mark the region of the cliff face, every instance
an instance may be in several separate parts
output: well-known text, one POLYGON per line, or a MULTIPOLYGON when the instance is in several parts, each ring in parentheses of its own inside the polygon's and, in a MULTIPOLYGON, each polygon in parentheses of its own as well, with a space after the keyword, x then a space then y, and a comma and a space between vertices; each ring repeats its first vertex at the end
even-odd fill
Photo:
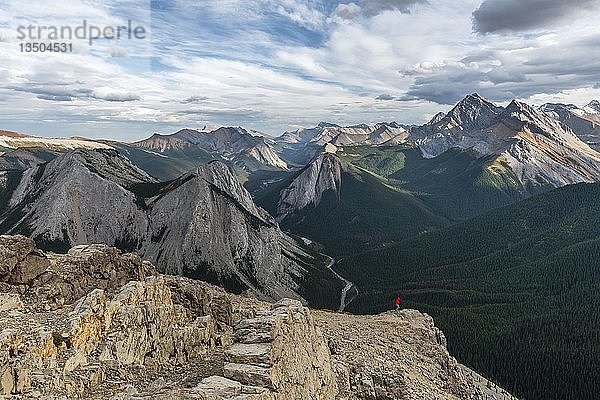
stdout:
POLYGON ((141 253, 160 267, 161 272, 184 275, 206 280, 232 289, 247 288, 273 299, 285 297, 298 297, 299 285, 293 278, 304 276, 306 272, 301 265, 295 262, 292 253, 303 254, 311 258, 280 230, 277 224, 269 214, 256 206, 250 196, 224 164, 214 162, 176 181, 155 197, 148 199, 148 220, 152 234, 145 237, 140 248, 141 253))
POLYGON ((412 311, 369 317, 360 317, 309 310, 293 299, 271 304, 231 294, 205 283, 184 278, 158 275, 152 265, 131 254, 121 254, 117 249, 95 245, 78 246, 65 255, 47 254, 37 249, 31 240, 21 236, 0 236, 0 396, 13 394, 14 398, 91 399, 141 399, 154 398, 215 400, 220 399, 290 400, 305 399, 482 399, 482 392, 447 353, 443 335, 428 316, 412 311))
POLYGON ((333 365, 337 373, 340 397, 346 399, 442 399, 463 400, 484 398, 481 389, 474 385, 471 378, 448 352, 444 335, 435 325, 431 317, 414 310, 403 310, 372 316, 361 316, 315 311, 315 316, 318 326, 322 329, 331 349, 333 365))

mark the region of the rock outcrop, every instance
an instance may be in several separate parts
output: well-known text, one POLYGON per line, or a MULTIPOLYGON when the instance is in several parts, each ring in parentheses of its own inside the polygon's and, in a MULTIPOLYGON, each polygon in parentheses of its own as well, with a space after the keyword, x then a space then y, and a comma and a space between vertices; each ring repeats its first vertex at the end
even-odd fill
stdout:
POLYGON ((125 254, 105 246, 80 246, 63 255, 41 252, 26 238, 1 236, 0 241, 0 265, 2 269, 0 288, 0 398, 23 399, 151 399, 253 400, 434 399, 483 399, 481 390, 447 352, 443 334, 434 326, 431 318, 415 311, 364 317, 309 310, 298 301, 285 299, 273 304, 231 294, 208 284, 181 277, 157 275, 152 265, 131 254, 125 254))
POLYGON ((373 316, 356 316, 326 312, 315 312, 315 319, 323 331, 331 349, 334 367, 337 373, 341 399, 454 399, 459 400, 478 399, 482 397, 481 390, 474 386, 466 376, 456 360, 447 353, 445 336, 434 324, 432 318, 414 310, 404 310, 373 316))

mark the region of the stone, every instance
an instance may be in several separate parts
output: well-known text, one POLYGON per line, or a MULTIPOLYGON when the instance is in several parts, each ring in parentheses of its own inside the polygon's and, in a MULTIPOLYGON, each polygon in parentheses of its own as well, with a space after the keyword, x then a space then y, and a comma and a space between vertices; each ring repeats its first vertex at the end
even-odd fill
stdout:
POLYGON ((218 376, 214 376, 203 379, 202 382, 195 388, 206 395, 219 396, 237 396, 242 394, 242 384, 237 381, 218 376))
POLYGON ((0 293, 0 312, 5 311, 20 311, 24 309, 24 307, 19 295, 11 293, 0 293))
POLYGON ((262 343, 258 344, 235 343, 226 351, 226 359, 228 362, 242 364, 249 364, 264 367, 268 367, 272 366, 271 353, 271 345, 262 343))
POLYGON ((247 385, 259 386, 273 389, 273 383, 270 375, 272 371, 268 368, 247 364, 227 363, 224 367, 224 376, 230 379, 239 381, 247 385))

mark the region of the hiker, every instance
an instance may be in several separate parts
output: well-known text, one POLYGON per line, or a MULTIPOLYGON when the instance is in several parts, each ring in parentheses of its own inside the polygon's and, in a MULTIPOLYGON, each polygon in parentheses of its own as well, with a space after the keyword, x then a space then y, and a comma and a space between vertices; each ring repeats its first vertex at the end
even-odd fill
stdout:
POLYGON ((400 310, 401 300, 399 295, 398 295, 395 300, 395 303, 396 307, 395 311, 399 311, 400 310))

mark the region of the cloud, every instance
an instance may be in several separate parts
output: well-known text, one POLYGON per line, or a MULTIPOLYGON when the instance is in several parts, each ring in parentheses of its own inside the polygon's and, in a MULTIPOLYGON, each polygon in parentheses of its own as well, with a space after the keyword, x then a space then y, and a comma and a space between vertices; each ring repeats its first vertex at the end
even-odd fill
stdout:
POLYGON ((351 3, 345 4, 343 3, 338 5, 334 12, 334 16, 342 20, 351 20, 361 15, 362 11, 361 7, 355 3, 351 3))
POLYGON ((341 20, 352 20, 360 16, 368 18, 376 16, 388 11, 398 11, 402 13, 409 14, 415 5, 423 5, 428 4, 428 0, 363 0, 358 3, 339 4, 334 11, 332 21, 337 22, 341 20))
POLYGON ((473 13, 473 31, 483 34, 502 32, 521 32, 549 26, 560 20, 568 18, 582 12, 593 12, 592 8, 597 8, 598 0, 485 0, 473 13))
POLYGON ((182 104, 195 104, 204 102, 204 101, 209 99, 208 97, 202 96, 191 96, 181 101, 182 104))
POLYGON ((140 96, 134 93, 128 92, 118 92, 113 89, 109 88, 100 88, 93 91, 92 97, 96 99, 108 101, 113 102, 127 102, 141 100, 140 96))
MULTIPOLYGON (((600 31, 596 13, 572 14, 568 24, 556 25, 551 32, 538 31, 526 34, 507 30, 501 35, 476 35, 473 31, 473 10, 484 0, 395 1, 341 0, 205 0, 196 3, 180 0, 165 2, 156 0, 147 21, 150 41, 126 42, 128 58, 110 42, 99 41, 91 48, 86 44, 72 54, 50 54, 40 57, 19 53, 15 42, 0 42, 0 102, 0 127, 35 133, 126 134, 135 139, 157 130, 169 132, 184 126, 235 125, 277 134, 296 126, 309 126, 322 119, 346 125, 399 119, 407 123, 417 123, 441 110, 437 103, 452 104, 475 90, 494 101, 532 98, 583 104, 600 95, 598 60, 600 56, 600 31)), ((109 24, 143 11, 132 1, 114 3, 107 0, 66 0, 57 7, 44 1, 31 5, 13 1, 19 9, 3 20, 0 9, 0 29, 11 30, 11 20, 17 16, 46 23, 79 24, 83 18, 109 24)), ((581 9, 581 0, 575 0, 575 8, 581 9)))
POLYGON ((69 96, 58 96, 45 94, 41 94, 37 96, 38 99, 52 101, 73 101, 73 98, 69 96))
POLYGON ((216 119, 222 122, 220 124, 229 125, 239 125, 240 118, 247 120, 259 120, 267 117, 262 111, 260 111, 249 109, 226 109, 221 108, 217 109, 195 109, 178 111, 177 115, 190 116, 194 118, 211 119, 216 119))
POLYGON ((9 87, 15 91, 36 94, 38 99, 50 101, 69 101, 91 99, 103 100, 113 102, 124 102, 140 100, 140 96, 134 93, 124 91, 120 91, 107 87, 101 87, 94 90, 86 88, 75 82, 71 84, 65 83, 51 83, 47 84, 27 83, 20 86, 15 86, 9 87))
POLYGON ((317 9, 314 1, 288 0, 270 0, 269 2, 271 7, 279 14, 288 18, 299 25, 311 29, 317 29, 324 23, 325 17, 321 10, 317 9))
POLYGON ((38 83, 27 83, 20 86, 10 86, 9 88, 15 91, 36 94, 38 98, 43 100, 66 101, 70 101, 79 98, 86 98, 90 96, 92 92, 91 90, 83 88, 79 88, 55 82, 55 83, 40 84, 38 83))
POLYGON ((595 68, 592 56, 586 61, 574 66, 571 60, 585 58, 585 54, 599 53, 590 48, 576 46, 572 43, 572 48, 567 52, 561 52, 551 47, 547 48, 521 50, 519 55, 509 53, 496 55, 500 57, 487 63, 466 63, 458 62, 441 65, 430 73, 415 77, 414 82, 403 98, 405 100, 414 100, 418 99, 451 105, 463 98, 466 93, 478 92, 485 97, 498 101, 508 101, 514 99, 526 99, 539 94, 553 94, 593 86, 592 82, 600 81, 600 72, 595 68), (520 62, 521 57, 526 60, 520 62))
POLYGON ((421 5, 428 4, 428 0, 363 0, 361 4, 362 5, 363 13, 367 16, 371 16, 378 15, 386 11, 399 11, 402 13, 410 13, 412 9, 415 5, 421 5))

